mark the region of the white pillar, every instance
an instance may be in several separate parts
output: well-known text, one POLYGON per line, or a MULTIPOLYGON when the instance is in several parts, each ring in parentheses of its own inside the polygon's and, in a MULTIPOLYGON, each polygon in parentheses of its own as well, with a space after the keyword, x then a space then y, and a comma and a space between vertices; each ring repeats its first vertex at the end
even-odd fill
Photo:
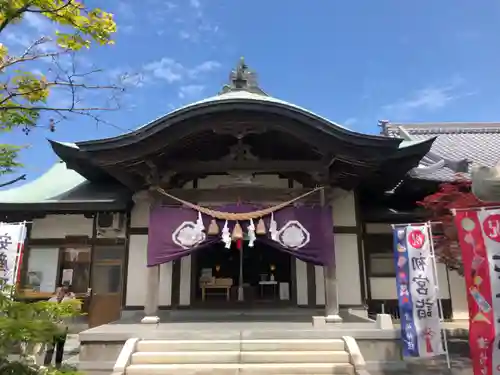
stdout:
MULTIPOLYGON (((332 262, 325 266, 324 267, 325 298, 325 321, 328 323, 337 323, 342 322, 342 318, 339 315, 338 290, 336 276, 336 266, 335 262, 332 262)), ((325 206, 325 192, 323 188, 320 193, 320 202, 322 206, 325 206)), ((332 256, 334 256, 334 248, 326 250, 333 253, 332 256)))
MULTIPOLYGON (((148 267, 147 272, 147 280, 145 293, 144 316, 140 323, 155 324, 159 323, 158 311, 159 307, 160 279, 160 267, 161 266, 157 265, 152 267, 148 267)), ((149 197, 151 206, 153 206, 155 202, 154 196, 149 191, 149 197)))
POLYGON ((144 312, 145 316, 141 322, 144 323, 151 323, 155 324, 159 322, 158 311, 159 302, 160 272, 160 266, 154 266, 152 267, 148 267, 147 274, 146 298, 144 308, 144 312))

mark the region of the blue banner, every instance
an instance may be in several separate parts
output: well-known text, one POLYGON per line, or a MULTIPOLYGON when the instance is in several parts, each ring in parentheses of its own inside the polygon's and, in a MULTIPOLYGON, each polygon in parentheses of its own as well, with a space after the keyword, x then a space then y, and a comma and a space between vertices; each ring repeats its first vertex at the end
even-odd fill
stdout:
POLYGON ((438 306, 439 302, 439 295, 436 278, 437 272, 432 252, 432 237, 429 226, 425 224, 417 225, 394 226, 394 256, 396 271, 396 283, 399 305, 401 325, 401 337, 404 356, 428 358, 440 355, 444 353, 441 337, 442 332, 438 306))
POLYGON ((399 306, 401 329, 401 336, 403 351, 403 356, 408 357, 419 357, 419 350, 418 339, 413 314, 413 303, 410 291, 410 268, 407 247, 407 226, 394 226, 393 231, 394 257, 396 273, 396 283, 399 306))

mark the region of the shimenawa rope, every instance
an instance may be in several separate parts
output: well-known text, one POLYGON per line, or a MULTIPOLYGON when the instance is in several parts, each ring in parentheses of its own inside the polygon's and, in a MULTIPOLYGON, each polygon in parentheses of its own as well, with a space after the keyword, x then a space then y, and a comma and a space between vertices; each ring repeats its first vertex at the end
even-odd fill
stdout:
POLYGON ((279 210, 320 190, 324 188, 321 186, 290 200, 268 208, 261 210, 244 213, 232 213, 219 211, 200 206, 171 195, 161 188, 155 189, 160 193, 184 205, 202 213, 213 218, 221 220, 238 221, 252 220, 261 218, 279 210))

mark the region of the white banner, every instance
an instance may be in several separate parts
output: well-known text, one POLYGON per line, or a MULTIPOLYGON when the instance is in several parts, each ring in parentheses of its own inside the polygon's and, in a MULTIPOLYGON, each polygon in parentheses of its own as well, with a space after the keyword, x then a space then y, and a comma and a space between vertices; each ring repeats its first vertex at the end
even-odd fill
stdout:
POLYGON ((413 320, 415 332, 417 338, 418 352, 418 357, 432 357, 446 353, 442 345, 441 320, 439 313, 438 298, 439 298, 437 285, 434 259, 432 258, 430 229, 428 225, 413 225, 406 228, 406 242, 408 258, 408 279, 410 287, 410 299, 412 304, 413 320))
POLYGON ((20 265, 21 251, 24 244, 26 233, 26 228, 25 223, 18 223, 14 224, 6 223, 0 223, 0 280, 5 284, 12 286, 16 285, 18 270, 20 265))

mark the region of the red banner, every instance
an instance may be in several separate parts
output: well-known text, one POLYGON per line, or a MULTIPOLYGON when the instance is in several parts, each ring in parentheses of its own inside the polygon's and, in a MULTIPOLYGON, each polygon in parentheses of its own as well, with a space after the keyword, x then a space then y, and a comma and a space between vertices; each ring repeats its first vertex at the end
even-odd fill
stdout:
POLYGON ((470 320, 469 339, 474 375, 500 375, 500 234, 500 210, 485 209, 456 212, 455 219, 462 255, 465 277, 470 320))

